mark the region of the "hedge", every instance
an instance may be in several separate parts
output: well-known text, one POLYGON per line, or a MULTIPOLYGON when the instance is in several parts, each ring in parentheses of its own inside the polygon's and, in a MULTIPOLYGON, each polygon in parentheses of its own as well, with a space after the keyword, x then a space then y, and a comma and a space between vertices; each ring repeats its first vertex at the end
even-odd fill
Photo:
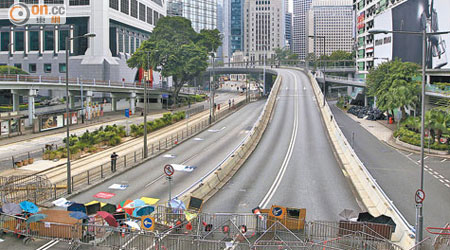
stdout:
MULTIPOLYGON (((150 122, 147 122, 147 132, 149 133, 170 125, 182 120, 185 119, 185 113, 186 112, 182 111, 181 112, 171 113, 167 113, 163 114, 163 117, 150 122)), ((131 131, 131 135, 134 137, 139 137, 143 135, 144 135, 144 125, 143 123, 139 125, 134 124, 130 126, 131 131)))

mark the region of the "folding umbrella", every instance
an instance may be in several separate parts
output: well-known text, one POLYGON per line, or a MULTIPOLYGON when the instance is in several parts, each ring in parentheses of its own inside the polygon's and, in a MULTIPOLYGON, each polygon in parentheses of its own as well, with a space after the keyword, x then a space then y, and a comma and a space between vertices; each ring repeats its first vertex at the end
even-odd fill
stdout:
POLYGON ((46 218, 48 216, 45 214, 35 214, 31 216, 27 219, 26 224, 27 222, 27 224, 40 221, 46 218))
POLYGON ((149 215, 156 210, 155 209, 155 208, 156 207, 147 205, 147 206, 140 207, 135 209, 133 212, 132 216, 135 217, 139 217, 149 215))
POLYGON ((180 210, 178 209, 182 210, 186 210, 186 207, 184 203, 180 200, 176 198, 172 199, 169 203, 169 206, 173 209, 180 210))
POLYGON ((161 199, 146 197, 142 197, 139 199, 143 201, 148 205, 154 205, 161 199))
POLYGON ((4 213, 8 215, 15 215, 20 214, 22 213, 22 209, 19 204, 11 203, 5 203, 2 208, 3 212, 4 213))
POLYGON ((339 216, 340 216, 346 220, 348 220, 358 217, 354 211, 355 210, 348 209, 344 209, 340 214, 339 212, 339 216))
POLYGON ((393 231, 395 231, 396 225, 396 224, 391 217, 385 215, 381 215, 379 216, 374 218, 370 220, 370 222, 384 224, 393 226, 392 227, 393 231))
POLYGON ((86 213, 86 208, 84 204, 78 203, 74 203, 70 205, 67 209, 67 211, 71 211, 76 212, 76 211, 86 213))
POLYGON ((104 211, 99 211, 98 210, 97 215, 103 218, 108 224, 109 225, 113 227, 117 227, 118 225, 117 221, 112 214, 109 213, 104 211))
POLYGON ((80 220, 85 219, 89 219, 89 215, 88 217, 85 213, 77 211, 78 212, 73 212, 69 214, 69 216, 75 219, 80 220))
POLYGON ((126 221, 125 224, 132 228, 139 230, 141 229, 139 225, 139 224, 134 221, 126 221))
POLYGON ((124 208, 136 208, 141 207, 146 205, 146 203, 140 199, 137 199, 133 201, 124 206, 124 208))
POLYGON ((368 212, 361 212, 363 213, 359 213, 357 221, 360 222, 367 222, 373 219, 374 217, 368 212))
POLYGON ((129 200, 125 200, 121 202, 120 202, 116 210, 116 212, 120 212, 124 211, 124 207, 130 203, 134 201, 129 200))
POLYGON ((30 213, 36 213, 40 210, 39 209, 34 203, 28 201, 24 201, 19 204, 23 211, 30 213))

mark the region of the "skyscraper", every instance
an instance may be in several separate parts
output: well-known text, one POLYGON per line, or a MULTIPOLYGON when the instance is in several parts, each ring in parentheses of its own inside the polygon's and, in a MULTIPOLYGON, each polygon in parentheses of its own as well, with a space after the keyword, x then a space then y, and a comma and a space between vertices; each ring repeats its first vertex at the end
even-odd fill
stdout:
POLYGON ((285 37, 284 26, 285 22, 283 4, 284 6, 283 0, 246 0, 244 6, 244 54, 248 57, 250 61, 263 61, 266 54, 268 55, 266 59, 271 57, 275 48, 280 48, 284 47, 285 37))
POLYGON ((328 55, 335 51, 340 50, 348 52, 352 52, 353 46, 353 11, 352 0, 314 0, 308 13, 307 25, 307 36, 318 36, 325 37, 325 52, 324 50, 323 39, 311 39, 307 40, 308 49, 308 53, 312 53, 315 52, 317 56, 325 54, 328 55))
POLYGON ((306 50, 307 39, 306 30, 306 22, 307 14, 311 4, 312 0, 293 0, 293 21, 292 44, 292 51, 299 56, 299 59, 305 59, 306 55, 307 55, 306 50))
POLYGON ((243 47, 243 12, 242 14, 244 0, 230 0, 231 2, 231 53, 234 53, 236 51, 241 51, 243 50, 242 45, 243 47))
POLYGON ((288 46, 292 51, 292 13, 286 12, 285 15, 285 32, 286 46, 288 46))
POLYGON ((188 19, 192 22, 192 26, 195 31, 199 32, 203 29, 217 29, 217 0, 171 0, 168 2, 167 13, 170 16, 180 16, 184 17, 188 19))

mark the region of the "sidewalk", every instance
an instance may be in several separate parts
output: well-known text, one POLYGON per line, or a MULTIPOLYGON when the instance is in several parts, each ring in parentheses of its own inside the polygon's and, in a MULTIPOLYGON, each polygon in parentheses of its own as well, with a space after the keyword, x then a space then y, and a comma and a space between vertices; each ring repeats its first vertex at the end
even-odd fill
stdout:
MULTIPOLYGON (((372 120, 361 119, 340 109, 343 112, 349 117, 361 125, 365 129, 381 141, 392 147, 396 149, 413 153, 420 154, 420 151, 414 150, 403 146, 396 143, 394 137, 393 139, 393 134, 398 125, 394 124, 387 124, 386 120, 370 121, 372 120)), ((429 154, 426 149, 424 154, 436 157, 450 159, 450 155, 429 154)))

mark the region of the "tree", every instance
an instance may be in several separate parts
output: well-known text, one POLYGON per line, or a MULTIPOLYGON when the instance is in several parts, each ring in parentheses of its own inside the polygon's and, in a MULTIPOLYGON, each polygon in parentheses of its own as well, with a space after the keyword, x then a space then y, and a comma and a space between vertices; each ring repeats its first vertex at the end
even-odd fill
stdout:
POLYGON ((10 66, 0 66, 0 74, 8 74, 8 67, 10 71, 10 74, 21 74, 28 75, 28 72, 26 72, 19 68, 10 66))
POLYGON ((445 132, 446 134, 450 133, 450 113, 446 110, 442 108, 433 108, 435 109, 428 110, 425 115, 425 127, 428 130, 433 142, 437 139, 439 145, 441 143, 440 139, 445 132))
POLYGON ((419 71, 420 66, 414 63, 407 62, 403 62, 400 60, 395 60, 380 64, 377 68, 370 70, 367 80, 368 95, 373 96, 377 98, 377 106, 382 110, 393 113, 393 109, 398 108, 402 111, 402 120, 406 119, 406 107, 411 106, 416 106, 419 99, 418 97, 419 91, 419 82, 416 80, 420 73, 419 71))
MULTIPOLYGON (((286 47, 282 48, 275 48, 274 50, 275 54, 273 58, 272 57, 273 63, 277 62, 279 63, 282 61, 286 60, 293 61, 298 59, 298 55, 294 54, 289 48, 286 47)), ((289 64, 291 64, 290 61, 289 64)), ((295 65, 295 62, 294 63, 295 65)))
POLYGON ((179 93, 183 85, 188 83, 205 71, 208 66, 208 52, 216 50, 221 45, 220 34, 217 30, 202 30, 199 34, 194 31, 189 20, 182 17, 163 17, 158 22, 148 40, 143 42, 141 46, 127 62, 129 67, 134 68, 140 67, 147 68, 151 67, 155 69, 159 66, 161 67, 161 73, 163 77, 167 77, 172 76, 174 85, 173 94, 174 103, 176 103, 178 98, 179 93))

